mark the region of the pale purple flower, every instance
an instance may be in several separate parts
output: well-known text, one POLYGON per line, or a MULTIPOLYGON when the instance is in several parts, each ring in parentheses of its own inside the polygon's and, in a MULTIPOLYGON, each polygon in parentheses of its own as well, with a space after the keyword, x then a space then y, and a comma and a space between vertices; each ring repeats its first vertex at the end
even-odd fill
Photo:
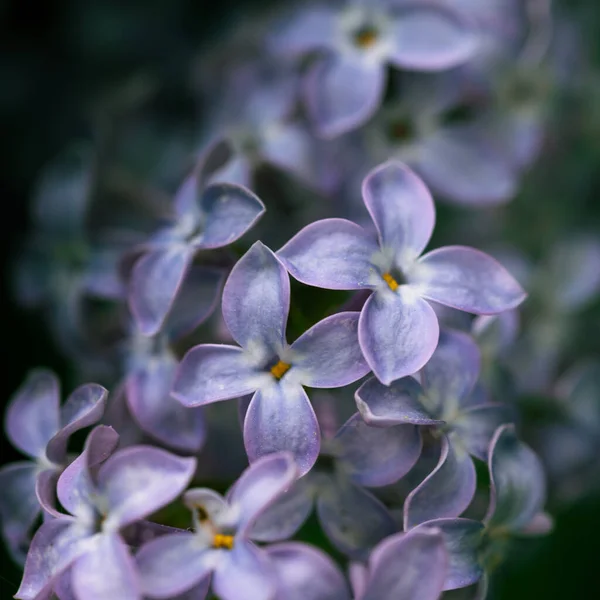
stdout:
POLYGON ((419 525, 409 531, 416 532, 432 527, 442 531, 449 557, 448 569, 443 589, 448 590, 469 586, 483 578, 482 585, 486 587, 485 572, 505 557, 507 549, 506 542, 512 537, 546 534, 552 526, 552 520, 543 511, 546 495, 546 487, 543 469, 538 457, 529 447, 517 438, 513 425, 503 425, 496 430, 490 444, 487 460, 491 483, 489 507, 483 523, 471 519, 459 518, 435 518, 419 525))
POLYGON ((411 377, 398 380, 388 387, 383 385, 375 378, 368 379, 356 392, 356 399, 360 412, 368 423, 382 427, 409 423, 438 428, 441 439, 441 452, 438 464, 429 476, 410 493, 404 504, 404 520, 406 529, 434 517, 454 517, 462 513, 470 503, 475 493, 476 483, 475 467, 470 455, 485 460, 492 435, 499 425, 511 420, 512 412, 506 405, 486 402, 478 405, 478 396, 473 394, 480 372, 481 357, 477 345, 465 334, 459 332, 443 331, 436 350, 421 372, 421 386, 411 377))
POLYGON ((224 600, 270 600, 275 594, 275 575, 267 553, 251 543, 251 531, 256 518, 290 486, 297 476, 297 469, 291 456, 285 452, 263 457, 250 466, 228 492, 225 498, 210 489, 200 488, 189 490, 184 496, 187 506, 193 511, 194 531, 162 536, 144 546, 136 556, 143 592, 149 598, 168 598, 186 591, 212 575, 213 592, 224 600))
POLYGON ((385 2, 350 1, 339 7, 312 5, 305 7, 286 22, 277 26, 277 32, 272 41, 273 52, 291 56, 302 55, 314 50, 323 51, 307 75, 304 95, 309 114, 320 136, 332 138, 365 122, 379 107, 386 84, 386 65, 390 63, 399 68, 432 71, 446 69, 465 62, 476 49, 474 30, 465 18, 450 9, 433 4, 411 3, 396 6, 385 2))
MULTIPOLYGON (((174 199, 174 222, 160 230, 142 247, 143 255, 136 261, 131 274, 129 301, 131 310, 142 333, 146 335, 153 335, 158 332, 170 311, 193 260, 198 251, 224 247, 242 236, 264 213, 264 205, 254 194, 244 187, 235 184, 210 182, 210 177, 221 163, 223 148, 218 144, 210 148, 190 176, 183 182, 174 199)), ((214 280, 214 269, 207 269, 206 280, 214 280)))
POLYGON ((290 301, 290 286, 288 273, 273 252, 260 242, 256 242, 234 267, 225 285, 222 302, 223 316, 231 335, 240 346, 205 344, 194 347, 184 356, 174 383, 172 394, 186 406, 199 406, 254 393, 244 420, 244 441, 250 461, 273 452, 290 451, 295 457, 303 474, 309 470, 317 458, 320 442, 318 422, 303 386, 322 388, 342 387, 363 377, 369 370, 358 345, 358 312, 337 313, 317 323, 291 345, 287 344, 285 333, 290 301))
POLYGON ((8 464, 0 469, 0 513, 3 535, 12 554, 21 563, 25 556, 24 550, 29 541, 30 530, 40 513, 40 504, 51 498, 60 472, 67 462, 67 442, 73 433, 97 422, 103 414, 107 392, 102 386, 95 384, 83 385, 72 392, 61 407, 59 383, 53 372, 41 369, 30 371, 25 381, 8 405, 5 423, 6 435, 13 445, 31 459, 8 464))
POLYGON ((40 600, 48 595, 62 573, 71 567, 71 584, 75 597, 81 600, 103 600, 110 598, 136 600, 141 598, 140 583, 135 564, 119 531, 128 525, 140 520, 172 501, 185 489, 193 474, 197 462, 192 458, 180 458, 163 450, 147 446, 133 446, 110 455, 118 443, 118 436, 112 428, 99 426, 89 434, 83 454, 66 468, 58 481, 57 490, 58 501, 69 514, 63 514, 49 507, 53 517, 44 523, 33 538, 27 557, 23 579, 15 597, 21 600, 40 600))
POLYGON ((344 219, 327 219, 308 225, 279 250, 278 256, 291 274, 303 283, 328 289, 372 289, 374 293, 367 300, 361 312, 358 329, 359 341, 367 362, 377 377, 386 385, 423 367, 433 353, 438 341, 439 327, 437 318, 429 300, 461 310, 478 314, 495 314, 517 307, 527 297, 521 287, 505 269, 491 257, 477 250, 461 246, 448 246, 431 251, 421 256, 432 234, 435 218, 433 201, 425 185, 412 171, 401 163, 392 161, 379 166, 366 177, 363 184, 363 199, 378 231, 378 242, 362 227, 344 219))

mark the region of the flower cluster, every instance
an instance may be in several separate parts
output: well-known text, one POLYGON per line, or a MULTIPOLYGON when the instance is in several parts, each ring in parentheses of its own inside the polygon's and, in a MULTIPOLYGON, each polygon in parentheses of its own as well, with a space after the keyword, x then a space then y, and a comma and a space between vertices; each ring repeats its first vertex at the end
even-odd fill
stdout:
MULTIPOLYGON (((40 230, 31 238, 16 269, 16 292, 24 304, 43 306, 59 345, 73 362, 78 379, 102 381, 78 386, 61 407, 57 377, 47 370, 33 370, 7 406, 6 436, 29 459, 0 468, 2 534, 14 559, 25 567, 16 598, 21 600, 204 599, 212 593, 223 600, 436 600, 446 591, 467 587, 484 598, 490 575, 518 536, 547 534, 553 523, 546 511, 546 476, 541 460, 517 432, 519 406, 500 379, 506 373, 514 387, 538 386, 536 359, 551 379, 558 360, 519 332, 518 314, 530 288, 554 286, 548 310, 572 311, 597 292, 600 280, 571 281, 565 288, 546 281, 563 275, 524 276, 514 255, 461 245, 433 245, 437 199, 483 209, 507 203, 515 194, 520 177, 539 153, 546 115, 546 58, 517 60, 523 33, 544 26, 492 0, 481 0, 478 11, 451 0, 432 3, 347 0, 304 4, 253 24, 250 37, 238 29, 223 51, 207 58, 196 73, 205 116, 191 145, 177 139, 175 153, 165 137, 160 155, 142 141, 132 148, 126 128, 108 153, 101 143, 69 162, 59 161, 44 180, 35 207, 40 230), (293 538, 308 524, 313 507, 320 527, 320 548, 293 538), (70 436, 89 427, 82 452, 70 436)), ((553 480, 594 454, 600 422, 591 397, 600 389, 597 365, 590 365, 557 387, 566 418, 535 433, 536 447, 552 446, 552 436, 585 436, 581 458, 542 454, 553 480)), ((591 239, 578 255, 598 265, 599 245, 591 239)))

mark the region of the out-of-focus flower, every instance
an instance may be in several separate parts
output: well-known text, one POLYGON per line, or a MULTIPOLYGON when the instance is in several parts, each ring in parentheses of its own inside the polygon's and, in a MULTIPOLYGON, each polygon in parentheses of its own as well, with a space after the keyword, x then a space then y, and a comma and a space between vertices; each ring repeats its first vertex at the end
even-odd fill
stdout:
POLYGON ((285 333, 290 301, 289 275, 274 253, 260 242, 256 242, 233 268, 224 288, 222 304, 224 320, 232 336, 242 347, 207 344, 194 347, 184 357, 174 383, 173 395, 186 406, 197 406, 254 393, 244 420, 244 438, 247 452, 251 462, 268 453, 286 450, 294 454, 303 475, 312 467, 319 453, 320 439, 318 423, 303 386, 322 388, 343 387, 363 377, 369 370, 358 345, 358 312, 337 313, 317 323, 290 346, 286 342, 285 333))
POLYGON ((66 465, 68 440, 73 433, 97 422, 103 414, 107 392, 102 386, 95 384, 86 384, 73 391, 61 407, 59 383, 55 375, 47 370, 38 369, 31 372, 8 406, 5 423, 6 435, 15 447, 32 459, 8 464, 0 469, 0 514, 2 521, 2 531, 10 551, 18 562, 23 562, 33 524, 40 513, 40 502, 46 502, 52 497, 59 474, 66 465))
POLYGON ((352 129, 366 121, 378 108, 384 92, 386 80, 386 65, 390 63, 401 68, 430 71, 447 69, 464 62, 473 55, 476 48, 476 33, 467 19, 449 8, 433 4, 412 3, 396 4, 382 1, 366 2, 360 0, 347 2, 341 7, 321 5, 309 5, 278 26, 271 42, 274 52, 290 56, 299 56, 314 50, 322 51, 321 55, 310 69, 306 79, 305 98, 309 114, 319 135, 330 138, 352 129))
POLYGON ((169 598, 185 591, 213 575, 212 585, 216 594, 224 600, 261 599, 267 600, 274 597, 276 581, 274 571, 267 554, 252 543, 252 526, 256 520, 295 480, 297 472, 293 458, 284 452, 261 458, 249 467, 229 491, 225 498, 210 489, 200 488, 190 490, 184 495, 186 505, 193 511, 194 531, 162 536, 144 546, 136 556, 143 591, 146 596, 153 598, 169 598))
POLYGON ((33 538, 26 562, 22 583, 15 597, 21 600, 36 600, 47 597, 58 577, 70 567, 73 592, 78 599, 104 599, 110 597, 134 600, 140 597, 140 583, 135 564, 119 532, 123 528, 147 516, 173 500, 185 489, 193 474, 197 462, 192 458, 180 458, 163 450, 148 446, 129 447, 110 456, 118 442, 118 436, 112 428, 99 426, 89 434, 83 454, 66 468, 58 481, 57 490, 58 499, 68 515, 51 509, 52 518, 43 524, 33 538))
POLYGON ((461 246, 444 247, 420 256, 428 243, 434 227, 435 215, 433 200, 423 182, 402 163, 391 161, 376 168, 364 179, 363 198, 378 231, 378 242, 362 227, 344 219, 327 219, 308 225, 279 250, 278 256, 292 275, 301 282, 328 289, 374 289, 361 311, 358 333, 361 347, 368 363, 379 380, 387 385, 422 368, 432 355, 438 341, 439 329, 437 317, 428 300, 477 314, 496 314, 517 306, 527 297, 521 287, 503 267, 488 255, 474 249, 461 246))

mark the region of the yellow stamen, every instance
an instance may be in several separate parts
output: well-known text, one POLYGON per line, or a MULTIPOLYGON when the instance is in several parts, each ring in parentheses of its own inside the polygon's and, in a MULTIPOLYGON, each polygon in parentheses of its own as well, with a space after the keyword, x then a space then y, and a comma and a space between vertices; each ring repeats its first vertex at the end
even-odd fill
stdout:
POLYGON ((274 377, 278 380, 282 378, 285 373, 290 369, 291 365, 280 360, 270 369, 270 371, 274 377))
POLYGON ((384 273, 382 277, 386 282, 391 290, 394 291, 399 287, 399 285, 395 279, 394 279, 390 273, 384 273))
POLYGON ((232 550, 233 546, 234 539, 232 535, 215 534, 213 538, 213 548, 220 549, 225 549, 232 550))
POLYGON ((373 28, 364 28, 355 33, 354 38, 355 43, 358 47, 363 48, 367 48, 372 46, 376 41, 378 37, 377 31, 373 28))

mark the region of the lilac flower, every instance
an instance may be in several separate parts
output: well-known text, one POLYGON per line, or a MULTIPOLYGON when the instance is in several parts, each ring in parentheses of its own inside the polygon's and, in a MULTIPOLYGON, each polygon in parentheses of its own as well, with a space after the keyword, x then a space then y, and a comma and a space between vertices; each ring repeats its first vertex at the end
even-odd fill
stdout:
MULTIPOLYGON (((131 310, 143 334, 152 335, 158 332, 170 310, 196 253, 200 250, 219 248, 230 244, 244 234, 264 212, 264 205, 254 194, 245 188, 234 184, 209 182, 210 176, 221 161, 219 146, 210 149, 191 175, 184 182, 174 198, 175 219, 173 223, 155 234, 144 247, 144 254, 134 265, 131 277, 129 298, 131 310)), ((206 274, 207 280, 214 280, 214 272, 211 268, 206 274)))
POLYGON ((400 379, 387 388, 374 378, 367 380, 356 393, 356 399, 360 412, 368 423, 382 427, 410 423, 438 428, 441 439, 441 454, 438 464, 431 474, 410 493, 404 504, 405 529, 435 517, 454 517, 463 512, 470 503, 475 492, 476 482, 475 468, 470 455, 485 461, 489 443, 496 428, 501 424, 511 420, 511 411, 506 405, 491 403, 477 404, 478 398, 472 395, 479 375, 481 359, 477 346, 467 335, 457 332, 444 331, 440 336, 439 345, 430 360, 421 372, 422 387, 411 377, 400 379))
POLYGON ((169 314, 160 331, 152 337, 142 336, 134 326, 126 352, 126 393, 129 410, 141 429, 168 446, 186 452, 197 452, 203 444, 206 432, 202 408, 187 408, 170 396, 170 392, 174 379, 178 361, 172 349, 172 344, 192 330, 210 315, 218 300, 218 292, 221 288, 225 273, 217 268, 212 271, 205 267, 191 266, 169 314))
POLYGON ((401 68, 420 70, 442 70, 463 63, 473 54, 475 47, 474 31, 464 18, 449 9, 433 5, 424 6, 417 3, 394 6, 382 1, 373 2, 349 1, 341 9, 327 6, 309 6, 288 22, 279 27, 273 41, 274 52, 295 56, 314 50, 322 50, 323 54, 310 70, 306 81, 305 98, 309 113, 319 134, 324 137, 332 138, 365 122, 378 108, 385 88, 386 66, 387 62, 401 68))
POLYGON ((83 385, 72 392, 62 407, 60 401, 59 383, 55 375, 48 370, 38 369, 30 372, 24 383, 12 399, 7 409, 5 425, 6 434, 11 443, 31 459, 9 464, 0 469, 0 514, 2 521, 2 530, 8 546, 15 559, 21 562, 25 559, 24 548, 28 543, 30 530, 40 512, 40 503, 52 497, 58 476, 67 459, 67 442, 73 433, 98 421, 104 410, 107 392, 102 386, 95 384, 83 385))
POLYGON ((303 386, 322 388, 342 387, 359 379, 369 371, 357 343, 358 313, 348 312, 335 314, 317 323, 290 346, 284 339, 290 299, 290 286, 288 274, 273 252, 260 242, 256 242, 234 267, 225 285, 222 302, 223 317, 232 336, 241 347, 223 345, 205 344, 194 347, 185 355, 175 380, 172 394, 186 406, 198 406, 254 393, 244 421, 244 440, 250 462, 269 453, 287 450, 294 454, 303 475, 309 470, 317 458, 320 442, 318 423, 303 386))
POLYGON ((356 600, 392 600, 401 599, 435 600, 440 597, 446 576, 448 559, 442 534, 437 528, 423 528, 418 530, 397 534, 382 541, 372 552, 367 567, 357 564, 352 565, 351 580, 356 600))
POLYGON ((552 526, 550 518, 542 511, 546 494, 545 480, 542 465, 533 451, 516 437, 513 425, 503 425, 497 429, 490 443, 488 458, 491 486, 489 508, 483 523, 471 519, 459 518, 435 518, 415 527, 411 532, 415 532, 432 527, 439 529, 443 534, 449 557, 449 566, 443 590, 448 590, 469 586, 480 580, 487 569, 496 565, 506 555, 506 545, 511 537, 526 535, 538 535, 546 533, 552 526))
POLYGON ((260 458, 246 470, 224 498, 212 490, 201 488, 189 490, 185 495, 185 502, 193 512, 195 532, 185 532, 161 537, 144 546, 136 556, 144 594, 152 598, 169 598, 189 589, 213 574, 213 591, 224 600, 241 600, 245 598, 256 600, 274 598, 275 582, 273 568, 266 553, 250 542, 252 525, 264 510, 295 480, 297 473, 293 458, 284 452, 260 458))
POLYGON ((437 318, 428 300, 477 314, 495 314, 516 307, 526 296, 520 286, 504 268, 489 256, 474 249, 461 246, 448 246, 430 252, 420 257, 431 236, 435 218, 434 205, 428 190, 412 171, 399 162, 388 162, 373 170, 363 182, 363 198, 379 233, 379 244, 360 226, 342 219, 326 219, 307 226, 278 251, 278 256, 291 274, 301 282, 328 289, 374 289, 361 311, 358 330, 360 344, 368 364, 378 378, 386 385, 421 368, 430 358, 438 342, 439 328, 437 318))
POLYGON ((333 437, 324 440, 316 466, 293 486, 258 520, 253 529, 253 536, 259 541, 279 541, 293 535, 308 517, 314 504, 321 527, 334 546, 341 552, 355 559, 365 559, 371 549, 380 541, 397 530, 392 516, 382 503, 363 486, 378 487, 394 483, 408 472, 418 459, 421 449, 421 439, 416 426, 408 423, 384 429, 367 425, 357 412, 341 427, 333 437))
POLYGON ((130 447, 110 455, 118 443, 118 436, 111 427, 99 426, 90 433, 83 454, 66 468, 58 481, 57 492, 59 501, 69 514, 62 514, 52 509, 53 519, 47 520, 40 528, 34 537, 28 554, 22 583, 15 597, 21 600, 29 600, 45 598, 61 574, 71 566, 71 584, 76 598, 90 600, 103 600, 107 598, 137 599, 141 598, 139 578, 133 561, 119 532, 122 528, 143 518, 175 499, 185 488, 193 474, 196 462, 194 458, 180 458, 163 450, 147 446, 130 447))

